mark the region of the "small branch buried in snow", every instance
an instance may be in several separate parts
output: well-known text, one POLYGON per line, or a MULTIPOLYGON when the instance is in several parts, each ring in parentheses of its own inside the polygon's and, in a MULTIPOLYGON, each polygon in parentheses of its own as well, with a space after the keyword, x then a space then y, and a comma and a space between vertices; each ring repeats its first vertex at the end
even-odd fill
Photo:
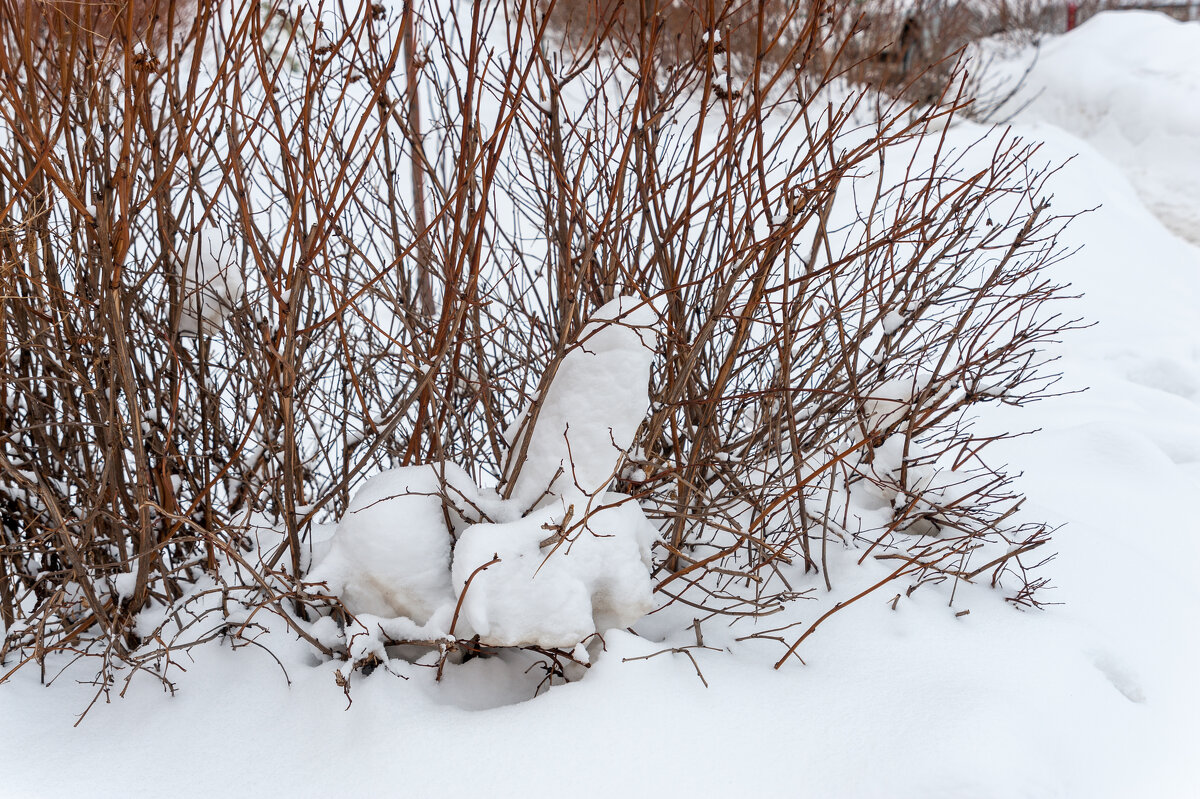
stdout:
POLYGON ((695 646, 686 646, 666 649, 646 655, 626 658, 622 658, 622 662, 629 662, 643 660, 647 660, 663 654, 681 654, 687 656, 694 668, 698 677, 706 689, 710 687, 702 673, 697 661, 689 650, 694 648, 709 649, 715 651, 722 651, 716 650, 711 647, 695 646))
POLYGON ((882 587, 889 584, 905 574, 918 570, 907 563, 881 580, 846 601, 837 603, 811 624, 808 628, 788 649, 784 656, 773 666, 777 671, 790 657, 794 655, 801 644, 826 620, 839 611, 865 597, 882 587))

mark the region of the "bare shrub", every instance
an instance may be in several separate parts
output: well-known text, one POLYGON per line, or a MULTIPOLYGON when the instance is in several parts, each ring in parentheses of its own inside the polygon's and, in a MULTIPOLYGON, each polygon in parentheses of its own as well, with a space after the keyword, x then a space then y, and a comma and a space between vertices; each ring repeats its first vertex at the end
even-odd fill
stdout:
MULTIPOLYGON (((0 214, 0 420, 0 611, 7 634, 0 657, 43 664, 56 651, 100 658, 102 691, 123 663, 168 678, 178 650, 217 638, 248 644, 257 629, 282 623, 320 652, 353 658, 353 647, 316 636, 309 621, 339 609, 321 586, 304 582, 316 524, 337 518, 366 474, 385 466, 452 461, 483 483, 511 476, 523 451, 502 436, 521 408, 537 399, 591 311, 621 293, 659 301, 666 337, 651 379, 652 411, 616 480, 662 525, 655 576, 662 601, 752 620, 831 580, 825 562, 833 544, 894 565, 883 585, 949 580, 1003 585, 1017 604, 1036 605, 1046 527, 1019 521, 1009 476, 985 464, 968 412, 981 402, 1024 403, 1050 393, 1056 378, 1043 347, 1071 325, 1048 305, 1063 293, 1041 270, 1062 255, 1034 146, 1004 137, 982 158, 949 150, 938 132, 969 99, 947 81, 935 106, 921 108, 846 82, 836 7, 817 2, 780 25, 774 7, 736 2, 706 3, 683 23, 676 3, 589 5, 604 35, 563 35, 554 3, 223 7, 205 2, 157 35, 133 36, 128 7, 112 5, 113 25, 93 31, 63 22, 66 7, 0 1, 0 214), (663 36, 701 26, 688 46, 663 36), (59 34, 25 37, 31 19, 59 34)), ((444 656, 478 651, 477 641, 424 641, 444 656)), ((798 632, 768 632, 791 652, 825 617, 798 632)))

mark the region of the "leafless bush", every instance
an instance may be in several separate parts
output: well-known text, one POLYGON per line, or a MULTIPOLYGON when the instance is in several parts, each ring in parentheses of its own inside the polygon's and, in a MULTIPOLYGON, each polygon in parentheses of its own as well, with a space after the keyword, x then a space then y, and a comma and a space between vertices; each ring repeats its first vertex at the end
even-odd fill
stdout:
MULTIPOLYGON (((817 2, 780 23, 772 5, 725 2, 697 5, 685 25, 675 3, 595 4, 587 21, 605 35, 564 35, 554 1, 507 4, 199 6, 143 25, 123 4, 106 5, 112 24, 83 26, 83 6, 0 0, 0 240, 3 348, 0 352, 0 605, 12 669, 59 651, 102 658, 101 688, 121 662, 168 677, 173 652, 217 637, 246 642, 258 627, 280 622, 327 654, 306 623, 336 601, 305 581, 314 524, 337 518, 360 480, 378 467, 452 460, 483 483, 512 473, 503 430, 545 382, 592 310, 621 293, 661 300, 666 338, 651 382, 652 408, 616 484, 639 499, 664 530, 656 572, 661 598, 734 618, 761 618, 814 585, 829 586, 828 547, 848 545, 896 567, 881 584, 989 580, 1034 605, 1044 526, 1019 522, 1009 476, 984 464, 968 411, 984 401, 1020 404, 1047 394, 1056 380, 1043 347, 1071 325, 1047 305, 1062 294, 1041 269, 1061 255, 1033 145, 1005 138, 982 161, 947 148, 937 132, 969 99, 947 81, 924 109, 846 83, 837 7, 817 2), (700 35, 663 41, 674 25, 700 35)), ((800 633, 770 632, 791 651, 824 617, 800 633)))

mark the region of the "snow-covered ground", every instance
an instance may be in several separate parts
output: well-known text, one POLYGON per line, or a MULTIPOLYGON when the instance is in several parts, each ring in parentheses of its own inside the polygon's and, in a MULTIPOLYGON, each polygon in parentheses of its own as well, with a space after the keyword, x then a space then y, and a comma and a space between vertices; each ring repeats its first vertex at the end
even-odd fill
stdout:
MULTIPOLYGON (((427 667, 396 660, 351 684, 352 706, 335 678, 336 663, 316 664, 308 647, 274 635, 273 655, 254 647, 197 647, 172 698, 147 679, 136 679, 125 699, 95 706, 76 729, 71 725, 96 692, 70 671, 46 689, 35 667, 24 668, 0 692, 0 796, 288 796, 427 795, 449 791, 508 796, 563 792, 573 796, 771 795, 833 797, 1200 796, 1200 682, 1194 677, 1200 657, 1200 524, 1192 504, 1200 495, 1200 247, 1200 199, 1200 26, 1144 13, 1102 14, 1065 37, 1047 43, 1028 85, 1040 93, 1013 121, 1019 134, 1047 142, 1039 157, 1054 163, 1076 156, 1053 180, 1056 212, 1098 207, 1073 223, 1067 236, 1083 249, 1053 272, 1083 295, 1072 310, 1098 324, 1068 337, 1061 349, 1068 387, 1090 389, 1020 410, 990 410, 987 425, 1041 431, 998 445, 993 454, 1025 471, 1026 515, 1065 525, 1055 537, 1052 606, 1041 612, 1016 612, 995 592, 978 592, 950 607, 941 591, 917 592, 892 610, 883 596, 856 604, 803 645, 806 663, 772 669, 780 651, 709 625, 703 628, 710 650, 655 654, 688 641, 654 642, 671 625, 652 615, 638 628, 643 637, 612 631, 586 678, 528 700, 540 675, 518 656, 465 663, 434 684, 427 667)), ((965 121, 949 132, 959 142, 974 141, 982 130, 965 121)))
POLYGON ((1074 37, 1062 37, 1048 43, 1040 53, 1021 98, 1030 102, 1023 119, 1038 119, 1054 124, 1088 142, 1106 157, 1119 165, 1148 208, 1176 233, 1200 244, 1200 120, 1200 66, 1196 65, 1200 47, 1200 25, 1173 23, 1156 12, 1131 11, 1103 15, 1074 37))

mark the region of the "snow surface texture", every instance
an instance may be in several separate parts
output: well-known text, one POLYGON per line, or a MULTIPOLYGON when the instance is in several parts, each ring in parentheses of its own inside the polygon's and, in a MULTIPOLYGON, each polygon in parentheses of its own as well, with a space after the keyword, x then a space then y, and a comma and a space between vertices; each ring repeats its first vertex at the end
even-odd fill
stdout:
MULTIPOLYGON (((1016 131, 1044 140, 1047 162, 1079 156, 1053 179, 1056 209, 1101 208, 1077 220, 1066 235, 1086 248, 1052 273, 1085 295, 1073 312, 1098 321, 1097 327, 1068 337, 1061 350, 1069 387, 1092 389, 1019 410, 988 406, 980 424, 1042 432, 989 447, 991 454, 1024 470, 1029 516, 1068 524, 1055 537, 1054 606, 1042 613, 1016 613, 990 591, 951 606, 939 589, 917 591, 892 610, 883 598, 857 603, 805 643, 806 667, 771 668, 779 650, 704 621, 705 644, 725 651, 690 650, 710 687, 702 685, 689 658, 666 650, 696 642, 677 617, 648 616, 635 627, 641 637, 610 631, 586 678, 524 703, 540 677, 520 655, 470 660, 433 682, 431 669, 397 660, 354 684, 352 708, 334 680, 337 663, 311 664, 311 648, 281 633, 269 642, 291 682, 271 655, 255 647, 193 649, 174 699, 150 679, 135 678, 125 700, 95 707, 77 730, 70 727, 95 690, 69 673, 48 691, 35 668, 22 669, 0 692, 0 717, 7 721, 0 758, 3 796, 347 796, 445 791, 448 780, 498 796, 528 796, 533 785, 563 785, 574 796, 707 796, 748 795, 912 799, 979 797, 1194 797, 1200 795, 1200 685, 1194 675, 1200 656, 1200 592, 1195 575, 1200 539, 1193 502, 1200 484, 1200 250, 1169 232, 1134 191, 1120 161, 1036 116, 1015 118, 1016 131), (166 740, 188 741, 188 761, 161 745, 166 740), (127 767, 130 752, 156 752, 127 767)), ((1135 22, 1167 57, 1193 57, 1179 42, 1177 23, 1158 17, 1135 22)), ((1082 64, 1093 58, 1087 25, 1047 46, 1082 64)), ((790 617, 765 619, 771 626, 810 621, 843 595, 821 593, 790 617)), ((830 551, 834 579, 845 584, 867 566, 830 551)), ((985 133, 980 127, 961 123, 948 129, 949 145, 966 145, 985 133)), ((1161 95, 1180 90, 1169 76, 1147 86, 1161 95)), ((1101 86, 1084 87, 1105 104, 1101 86)))
MULTIPOLYGON (((450 463, 395 469, 373 477, 358 491, 308 580, 325 583, 355 616, 372 616, 370 625, 361 618, 360 654, 386 656, 375 629, 397 639, 472 638, 493 646, 573 647, 596 633, 632 625, 654 607, 650 577, 650 547, 658 534, 633 498, 604 492, 648 409, 649 368, 654 355, 656 314, 648 305, 631 297, 619 297, 597 311, 554 375, 531 432, 527 456, 511 499, 506 501, 476 486, 462 469, 450 463), (492 520, 467 526, 463 516, 480 508, 492 520), (523 516, 539 499, 541 507, 523 516), (453 615, 461 600, 460 619, 453 615)), ((316 634, 330 635, 327 623, 316 634)))

